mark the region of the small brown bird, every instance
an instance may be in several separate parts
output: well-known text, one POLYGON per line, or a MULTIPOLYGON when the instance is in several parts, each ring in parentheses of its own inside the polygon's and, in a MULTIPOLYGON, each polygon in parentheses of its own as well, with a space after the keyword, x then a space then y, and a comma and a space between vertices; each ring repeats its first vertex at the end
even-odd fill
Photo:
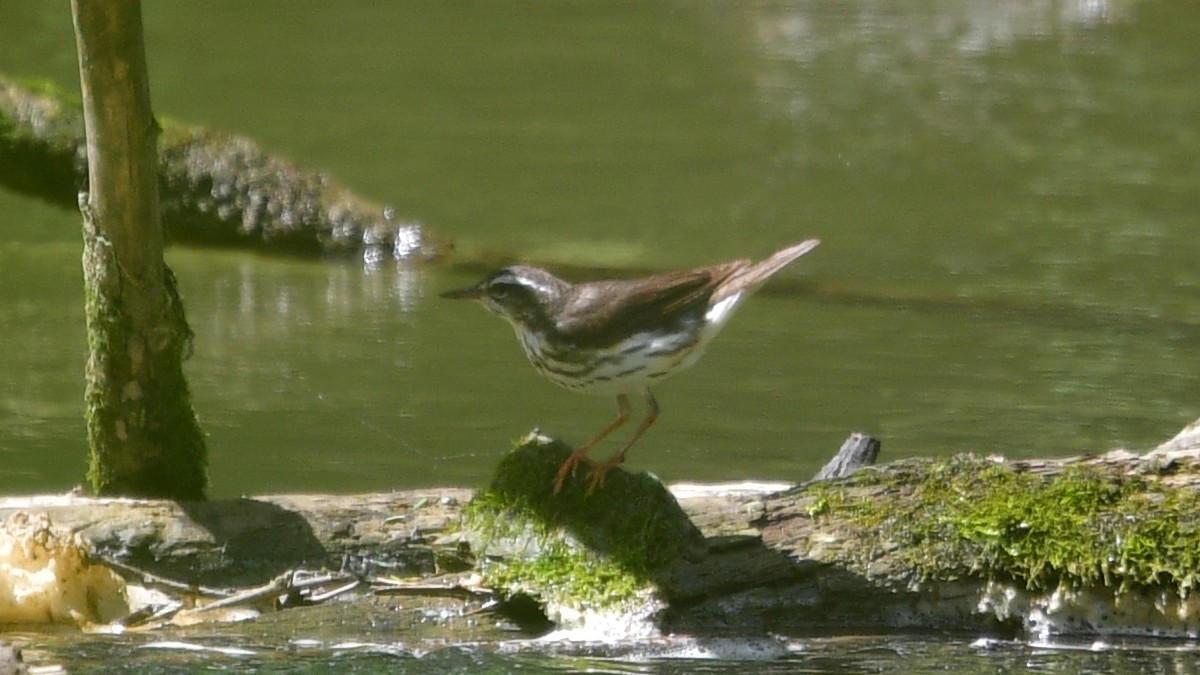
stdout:
POLYGON ((820 242, 814 238, 781 250, 757 264, 745 259, 689 270, 682 270, 634 280, 609 280, 572 284, 536 267, 514 266, 498 271, 474 286, 442 293, 442 297, 475 299, 512 325, 529 361, 541 374, 565 388, 586 393, 617 396, 618 418, 573 452, 558 471, 554 484, 556 494, 589 450, 628 420, 630 413, 629 393, 640 393, 647 403, 647 414, 625 445, 613 457, 589 470, 589 494, 603 484, 607 472, 621 463, 629 449, 654 422, 660 412, 649 385, 693 364, 732 315, 737 306, 780 269, 815 248, 820 242))

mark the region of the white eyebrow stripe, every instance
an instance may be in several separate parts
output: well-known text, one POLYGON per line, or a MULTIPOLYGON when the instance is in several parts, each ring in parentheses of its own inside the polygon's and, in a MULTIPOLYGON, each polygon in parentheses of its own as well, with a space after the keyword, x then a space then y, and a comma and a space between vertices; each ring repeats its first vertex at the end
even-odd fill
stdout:
POLYGON ((531 290, 538 294, 545 294, 553 290, 548 286, 541 283, 534 279, 527 276, 519 276, 508 270, 505 271, 493 279, 492 283, 499 282, 518 285, 531 290))
POLYGON ((551 289, 545 285, 541 284, 529 279, 518 279, 518 283, 540 294, 544 294, 550 291, 551 289))

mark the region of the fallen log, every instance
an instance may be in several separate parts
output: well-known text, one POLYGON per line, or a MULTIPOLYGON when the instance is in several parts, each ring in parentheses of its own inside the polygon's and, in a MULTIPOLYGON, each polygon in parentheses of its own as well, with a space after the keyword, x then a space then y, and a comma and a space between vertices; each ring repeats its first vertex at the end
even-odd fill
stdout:
MULTIPOLYGON (((311 255, 360 256, 370 264, 392 259, 414 263, 438 258, 450 248, 449 241, 418 223, 399 218, 396 208, 357 195, 325 173, 309 171, 265 151, 248 139, 160 119, 159 182, 164 233, 168 242, 241 247, 257 250, 311 255)), ((86 151, 82 112, 77 94, 67 93, 45 83, 21 83, 0 75, 0 186, 70 209, 78 208, 78 195, 86 180, 86 151)))
MULTIPOLYGON (((504 459, 486 490, 440 489, 365 495, 279 495, 198 503, 44 496, 0 499, 0 515, 37 510, 82 535, 99 553, 167 577, 213 586, 261 584, 295 567, 389 568, 401 576, 426 576, 473 570, 504 600, 532 609, 528 627, 550 619, 559 625, 618 626, 622 632, 667 632, 709 637, 883 629, 964 630, 1002 635, 1155 635, 1197 637, 1199 602, 1191 591, 1200 575, 1200 421, 1148 454, 1123 451, 1061 459, 1016 461, 967 455, 944 459, 911 459, 860 469, 852 475, 795 485, 763 484, 663 487, 648 475, 614 471, 598 493, 585 498, 581 478, 555 496, 549 486, 569 446, 533 436, 504 459)), ((863 458, 879 450, 868 438, 846 445, 863 458)))

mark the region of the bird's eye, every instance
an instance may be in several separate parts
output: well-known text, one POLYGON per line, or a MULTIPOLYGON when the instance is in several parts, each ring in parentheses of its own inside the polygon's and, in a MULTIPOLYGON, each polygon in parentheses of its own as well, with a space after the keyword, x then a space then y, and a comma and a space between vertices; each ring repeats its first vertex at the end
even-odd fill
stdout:
POLYGON ((513 294, 514 287, 510 284, 502 283, 495 283, 490 286, 488 290, 489 295, 494 299, 500 301, 507 299, 513 294))

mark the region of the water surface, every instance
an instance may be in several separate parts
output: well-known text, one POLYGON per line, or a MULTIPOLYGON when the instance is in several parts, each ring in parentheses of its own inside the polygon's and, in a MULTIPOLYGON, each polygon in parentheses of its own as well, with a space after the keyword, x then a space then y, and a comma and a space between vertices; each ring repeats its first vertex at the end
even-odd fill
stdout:
MULTIPOLYGON (((680 653, 666 657, 660 640, 622 647, 620 657, 606 657, 601 645, 552 645, 516 640, 493 643, 447 645, 443 643, 365 639, 320 640, 297 634, 290 639, 237 629, 234 636, 111 636, 59 642, 41 636, 42 645, 25 653, 30 665, 61 665, 73 673, 127 672, 165 674, 221 671, 229 673, 322 673, 333 672, 492 673, 537 672, 642 673, 647 675, 765 673, 811 673, 848 674, 898 672, 917 674, 972 675, 979 673, 1058 673, 1071 675, 1161 673, 1192 675, 1200 671, 1195 647, 1149 642, 1095 642, 1034 645, 1016 642, 908 635, 884 636, 847 635, 843 637, 779 640, 775 649, 763 648, 762 653, 779 651, 779 656, 764 660, 749 655, 764 642, 748 642, 741 658, 706 658, 680 653)), ((27 636, 11 635, 17 642, 27 636)))
MULTIPOLYGON (((248 135, 272 150, 322 170, 456 239, 463 260, 487 252, 571 265, 663 269, 768 253, 784 244, 815 235, 825 243, 744 308, 697 367, 657 388, 663 417, 630 456, 630 466, 671 480, 800 479, 810 475, 852 430, 880 436, 886 457, 977 451, 1024 457, 1152 445, 1195 417, 1200 354, 1200 274, 1193 231, 1200 209, 1200 91, 1189 83, 1200 49, 1183 28, 1200 18, 1189 3, 791 2, 613 5, 605 3, 409 3, 339 7, 227 3, 151 3, 146 9, 154 105, 159 114, 248 135)), ((216 250, 172 249, 167 258, 177 273, 198 340, 188 371, 211 450, 213 496, 280 490, 363 490, 483 482, 509 441, 536 425, 574 441, 588 437, 614 414, 612 401, 561 392, 527 367, 507 326, 474 307, 437 300, 436 291, 475 280, 454 268, 365 270, 358 262, 301 261, 216 250)), ((0 373, 0 491, 64 490, 79 481, 86 461, 80 405, 84 351, 77 215, 0 193, 0 373)), ((67 7, 23 2, 0 28, 0 70, 77 85, 67 7)))

